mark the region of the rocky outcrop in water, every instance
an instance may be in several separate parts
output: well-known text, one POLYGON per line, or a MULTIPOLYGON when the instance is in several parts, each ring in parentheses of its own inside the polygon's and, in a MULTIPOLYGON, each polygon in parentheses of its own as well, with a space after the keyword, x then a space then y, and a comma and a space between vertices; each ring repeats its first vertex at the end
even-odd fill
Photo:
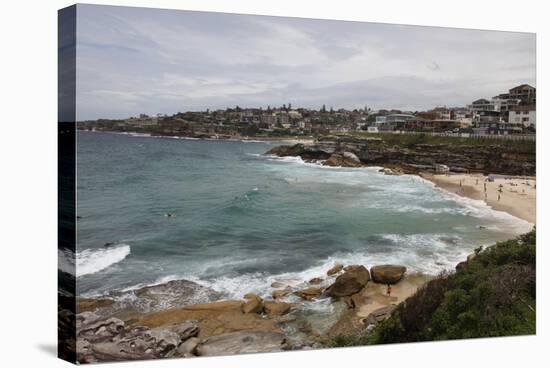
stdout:
POLYGON ((452 172, 468 172, 490 174, 523 175, 536 175, 535 152, 532 150, 519 148, 513 145, 498 144, 480 145, 450 144, 412 144, 408 146, 390 146, 380 139, 376 138, 365 138, 348 136, 334 137, 322 137, 313 144, 297 144, 290 146, 278 146, 265 153, 278 156, 300 156, 304 161, 313 162, 319 162, 331 166, 345 166, 354 167, 363 165, 368 166, 386 166, 400 168, 406 173, 416 173, 427 170, 436 171, 440 165, 447 165, 452 172))

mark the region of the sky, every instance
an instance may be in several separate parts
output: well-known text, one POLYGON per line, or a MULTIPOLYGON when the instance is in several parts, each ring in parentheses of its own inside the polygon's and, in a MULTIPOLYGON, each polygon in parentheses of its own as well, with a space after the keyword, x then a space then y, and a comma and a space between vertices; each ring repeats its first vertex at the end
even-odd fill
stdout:
POLYGON ((323 104, 328 107, 353 109, 367 106, 373 109, 390 108, 413 111, 430 109, 436 106, 464 106, 479 98, 489 98, 525 82, 536 87, 536 47, 535 34, 527 33, 475 30, 276 17, 91 5, 77 5, 77 119, 124 118, 141 114, 164 114, 239 106, 244 107, 280 106, 291 103, 293 107, 320 108, 323 104))

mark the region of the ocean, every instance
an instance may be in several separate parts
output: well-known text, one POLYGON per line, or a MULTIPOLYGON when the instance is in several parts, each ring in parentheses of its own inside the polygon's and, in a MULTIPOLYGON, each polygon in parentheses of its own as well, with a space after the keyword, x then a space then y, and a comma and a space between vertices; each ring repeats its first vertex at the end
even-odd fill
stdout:
POLYGON ((218 291, 222 298, 240 298, 249 291, 268 296, 271 282, 280 281, 297 284, 324 274, 334 263, 372 265, 389 263, 405 265, 409 271, 432 275, 451 269, 477 247, 513 237, 530 229, 529 223, 504 213, 493 210, 482 202, 467 199, 441 190, 417 176, 389 176, 379 172, 377 168, 332 168, 304 162, 298 158, 280 158, 263 155, 271 148, 285 142, 249 142, 218 140, 197 140, 95 132, 78 132, 77 140, 77 290, 79 296, 96 296, 181 279, 190 280, 218 291))

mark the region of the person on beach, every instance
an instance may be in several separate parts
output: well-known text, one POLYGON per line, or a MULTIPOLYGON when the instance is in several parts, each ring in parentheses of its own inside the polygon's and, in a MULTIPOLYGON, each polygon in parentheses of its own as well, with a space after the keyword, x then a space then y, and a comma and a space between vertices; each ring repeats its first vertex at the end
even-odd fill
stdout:
POLYGON ((502 195, 498 194, 498 201, 500 201, 501 196, 502 195))
POLYGON ((391 296, 391 285, 389 284, 387 284, 387 288, 386 292, 388 297, 391 296))

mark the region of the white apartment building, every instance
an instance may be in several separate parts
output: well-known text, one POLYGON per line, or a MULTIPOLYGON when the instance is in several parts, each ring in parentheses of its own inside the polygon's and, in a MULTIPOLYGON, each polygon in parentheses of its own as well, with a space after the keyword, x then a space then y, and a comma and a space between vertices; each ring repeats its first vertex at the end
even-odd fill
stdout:
POLYGON ((535 106, 531 105, 521 105, 513 108, 509 111, 509 115, 508 119, 509 123, 514 124, 520 124, 526 127, 531 126, 536 128, 536 110, 535 106))

